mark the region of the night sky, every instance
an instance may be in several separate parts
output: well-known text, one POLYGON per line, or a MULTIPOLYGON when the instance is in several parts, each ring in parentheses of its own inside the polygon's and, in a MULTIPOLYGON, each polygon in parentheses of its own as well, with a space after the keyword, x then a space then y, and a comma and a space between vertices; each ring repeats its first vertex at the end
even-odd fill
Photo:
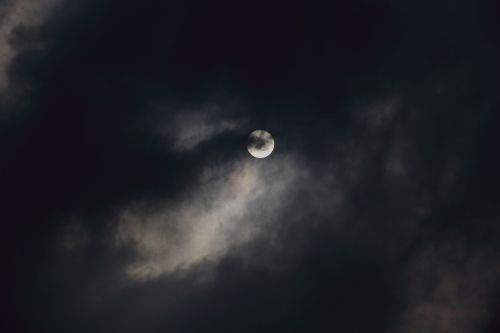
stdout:
POLYGON ((500 2, 493 0, 236 1, 84 0, 0 0, 0 331, 35 333, 320 332, 351 333, 500 333, 500 2), (257 128, 271 132, 276 144, 272 155, 260 160, 247 152, 248 135, 257 128))

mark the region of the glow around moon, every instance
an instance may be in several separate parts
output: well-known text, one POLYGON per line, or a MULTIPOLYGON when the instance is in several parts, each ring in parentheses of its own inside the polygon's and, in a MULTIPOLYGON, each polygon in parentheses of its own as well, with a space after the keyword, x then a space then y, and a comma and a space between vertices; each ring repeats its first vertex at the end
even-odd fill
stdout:
POLYGON ((252 156, 256 158, 264 158, 269 156, 273 152, 275 144, 274 140, 271 134, 264 130, 255 130, 250 134, 248 138, 247 149, 252 156))

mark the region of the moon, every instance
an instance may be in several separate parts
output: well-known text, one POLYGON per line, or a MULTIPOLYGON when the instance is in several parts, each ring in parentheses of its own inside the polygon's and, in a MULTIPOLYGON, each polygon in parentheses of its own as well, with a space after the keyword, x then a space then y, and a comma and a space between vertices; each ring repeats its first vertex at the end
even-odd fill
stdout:
POLYGON ((256 158, 265 158, 269 156, 273 152, 275 144, 274 139, 270 133, 264 130, 255 130, 250 134, 248 138, 247 149, 252 156, 256 158))

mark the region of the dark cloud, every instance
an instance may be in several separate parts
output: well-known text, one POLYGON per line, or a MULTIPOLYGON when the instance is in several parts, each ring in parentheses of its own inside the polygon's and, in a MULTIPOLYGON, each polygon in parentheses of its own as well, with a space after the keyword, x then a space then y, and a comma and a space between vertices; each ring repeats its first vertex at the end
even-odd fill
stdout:
POLYGON ((200 331, 249 332, 492 332, 498 327, 500 267, 495 260, 498 255, 500 160, 498 152, 498 7, 493 2, 455 1, 316 1, 299 3, 212 1, 31 1, 0 1, 0 156, 2 273, 1 321, 5 332, 196 332, 200 331), (252 159, 246 151, 248 134, 255 129, 267 129, 277 142, 274 153, 264 160, 252 159))

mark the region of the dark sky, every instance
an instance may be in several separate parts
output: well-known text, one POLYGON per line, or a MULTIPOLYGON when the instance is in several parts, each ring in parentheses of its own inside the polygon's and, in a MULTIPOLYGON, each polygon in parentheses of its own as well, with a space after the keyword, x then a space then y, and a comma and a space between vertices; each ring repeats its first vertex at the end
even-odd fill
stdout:
POLYGON ((176 332, 500 333, 500 5, 499 1, 457 0, 254 1, 0 0, 0 263, 0 332, 83 332, 176 332), (269 130, 276 140, 275 152, 266 159, 254 159, 246 150, 247 136, 255 129, 269 130))

